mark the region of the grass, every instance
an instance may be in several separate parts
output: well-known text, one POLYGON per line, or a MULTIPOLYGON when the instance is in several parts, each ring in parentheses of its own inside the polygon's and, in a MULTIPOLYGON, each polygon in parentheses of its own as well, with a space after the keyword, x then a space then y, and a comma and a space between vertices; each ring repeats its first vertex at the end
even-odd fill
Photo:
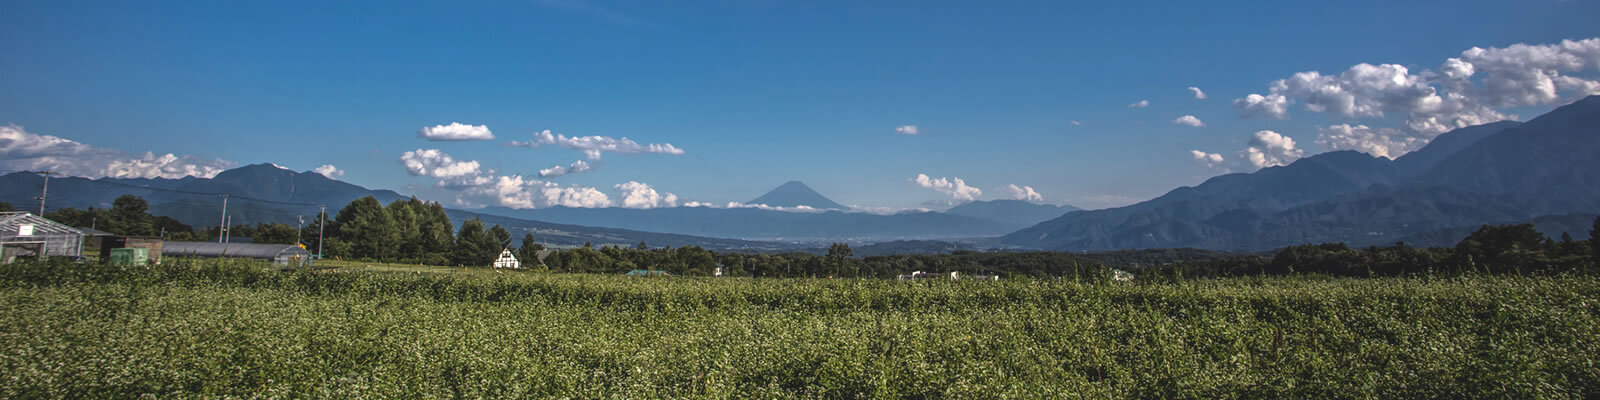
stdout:
POLYGON ((282 273, 262 264, 233 261, 178 262, 150 268, 18 264, 0 267, 0 369, 0 395, 6 398, 282 397, 433 398, 437 397, 682 398, 1592 398, 1600 395, 1600 283, 1594 277, 1405 279, 1240 278, 1164 284, 1080 284, 1040 281, 984 283, 793 279, 640 278, 532 273, 388 273, 385 266, 341 268, 335 273, 282 273))

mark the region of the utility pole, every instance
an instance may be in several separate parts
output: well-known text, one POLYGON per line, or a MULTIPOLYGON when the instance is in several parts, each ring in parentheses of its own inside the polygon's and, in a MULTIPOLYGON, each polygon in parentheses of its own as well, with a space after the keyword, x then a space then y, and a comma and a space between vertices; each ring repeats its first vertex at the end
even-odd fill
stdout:
POLYGON ((36 172, 40 174, 44 177, 43 185, 39 199, 40 203, 39 216, 43 218, 46 208, 46 200, 48 188, 48 183, 52 172, 48 170, 36 172))
POLYGON ((317 255, 317 259, 323 259, 323 231, 325 227, 326 216, 325 205, 319 205, 319 233, 317 255))
POLYGON ((223 198, 222 209, 219 225, 218 238, 218 243, 224 243, 223 233, 226 228, 227 222, 226 212, 227 202, 229 196, 225 194, 218 195, 223 198))
MULTIPOLYGON (((231 233, 231 227, 224 230, 222 235, 223 243, 231 243, 230 237, 231 233)), ((225 227, 231 224, 231 216, 224 216, 224 223, 225 227)))
POLYGON ((303 244, 301 240, 304 222, 303 215, 297 215, 298 226, 296 232, 297 237, 296 238, 296 244, 303 244))

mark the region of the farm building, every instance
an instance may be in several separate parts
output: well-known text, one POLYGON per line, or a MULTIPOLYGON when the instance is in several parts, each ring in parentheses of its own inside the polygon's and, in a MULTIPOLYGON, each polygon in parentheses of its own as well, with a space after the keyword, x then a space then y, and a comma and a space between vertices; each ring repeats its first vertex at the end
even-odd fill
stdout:
POLYGON ((231 243, 197 242, 166 242, 161 250, 163 255, 169 257, 237 258, 246 258, 268 260, 281 266, 298 267, 306 267, 312 265, 312 257, 306 249, 298 245, 280 244, 253 244, 231 243))
POLYGON ((515 257, 509 249, 504 249, 502 252, 494 262, 493 268, 499 269, 503 268, 520 269, 520 263, 515 257))
POLYGON ((9 263, 18 258, 33 257, 42 259, 49 256, 77 257, 81 256, 84 233, 77 229, 25 212, 0 212, 0 263, 9 263))
POLYGON ((99 252, 102 260, 110 260, 113 249, 134 248, 141 248, 146 249, 149 256, 148 262, 152 264, 160 264, 164 245, 164 241, 158 237, 132 236, 114 236, 99 237, 99 252))

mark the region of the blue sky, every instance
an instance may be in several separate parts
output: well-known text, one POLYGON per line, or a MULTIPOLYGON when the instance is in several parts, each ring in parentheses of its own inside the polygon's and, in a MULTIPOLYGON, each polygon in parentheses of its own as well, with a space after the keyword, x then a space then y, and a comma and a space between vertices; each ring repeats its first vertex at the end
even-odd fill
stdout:
MULTIPOLYGON (((71 140, 104 152, 173 154, 198 160, 224 159, 235 165, 270 162, 301 171, 333 164, 348 182, 453 202, 472 188, 438 186, 436 177, 412 175, 399 159, 404 152, 430 148, 478 164, 487 179, 517 174, 532 182, 539 170, 588 158, 580 151, 553 145, 531 148, 507 146, 540 131, 674 145, 683 155, 605 153, 591 171, 541 180, 562 187, 595 188, 622 206, 619 184, 638 181, 680 200, 719 203, 748 200, 788 180, 801 180, 841 203, 872 207, 921 207, 965 199, 911 182, 918 174, 961 179, 987 199, 1012 198, 1005 185, 1031 186, 1048 202, 1100 207, 1128 204, 1228 171, 1252 170, 1241 153, 1263 129, 1291 138, 1305 157, 1336 146, 1317 143, 1331 124, 1402 130, 1418 115, 1387 106, 1385 115, 1306 111, 1313 98, 1292 95, 1287 119, 1245 118, 1235 99, 1269 92, 1270 83, 1307 70, 1336 75, 1359 63, 1397 64, 1416 76, 1473 47, 1502 48, 1515 44, 1548 45, 1600 36, 1600 5, 1593 1, 1307 2, 1038 2, 850 1, 516 1, 118 2, 0 1, 0 124, 71 140), (452 123, 487 126, 495 140, 438 142, 418 138, 419 128, 452 123), (1226 161, 1207 168, 1191 151, 1218 155, 1226 161), (1183 114, 1202 120, 1203 128, 1172 123, 1183 114), (902 125, 916 125, 917 135, 896 134, 902 125), (1202 88, 1208 99, 1196 99, 1189 87, 1202 88)), ((1510 101, 1485 91, 1474 98, 1506 116, 1532 117, 1585 91, 1561 86, 1558 100, 1510 101)), ((503 191, 461 204, 491 204, 513 195, 503 191)), ((1595 65, 1581 65, 1564 75, 1594 79, 1595 65)), ((1424 140, 1435 131, 1384 132, 1424 140)), ((28 156, 12 148, 13 162, 28 156)))

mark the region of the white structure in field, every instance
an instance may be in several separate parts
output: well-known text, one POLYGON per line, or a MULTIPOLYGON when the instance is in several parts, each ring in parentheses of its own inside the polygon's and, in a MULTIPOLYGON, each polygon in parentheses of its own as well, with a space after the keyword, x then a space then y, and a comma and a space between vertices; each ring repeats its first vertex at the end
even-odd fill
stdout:
POLYGON ((495 261, 493 267, 497 269, 505 268, 516 269, 520 269, 520 263, 509 249, 504 249, 495 261))

